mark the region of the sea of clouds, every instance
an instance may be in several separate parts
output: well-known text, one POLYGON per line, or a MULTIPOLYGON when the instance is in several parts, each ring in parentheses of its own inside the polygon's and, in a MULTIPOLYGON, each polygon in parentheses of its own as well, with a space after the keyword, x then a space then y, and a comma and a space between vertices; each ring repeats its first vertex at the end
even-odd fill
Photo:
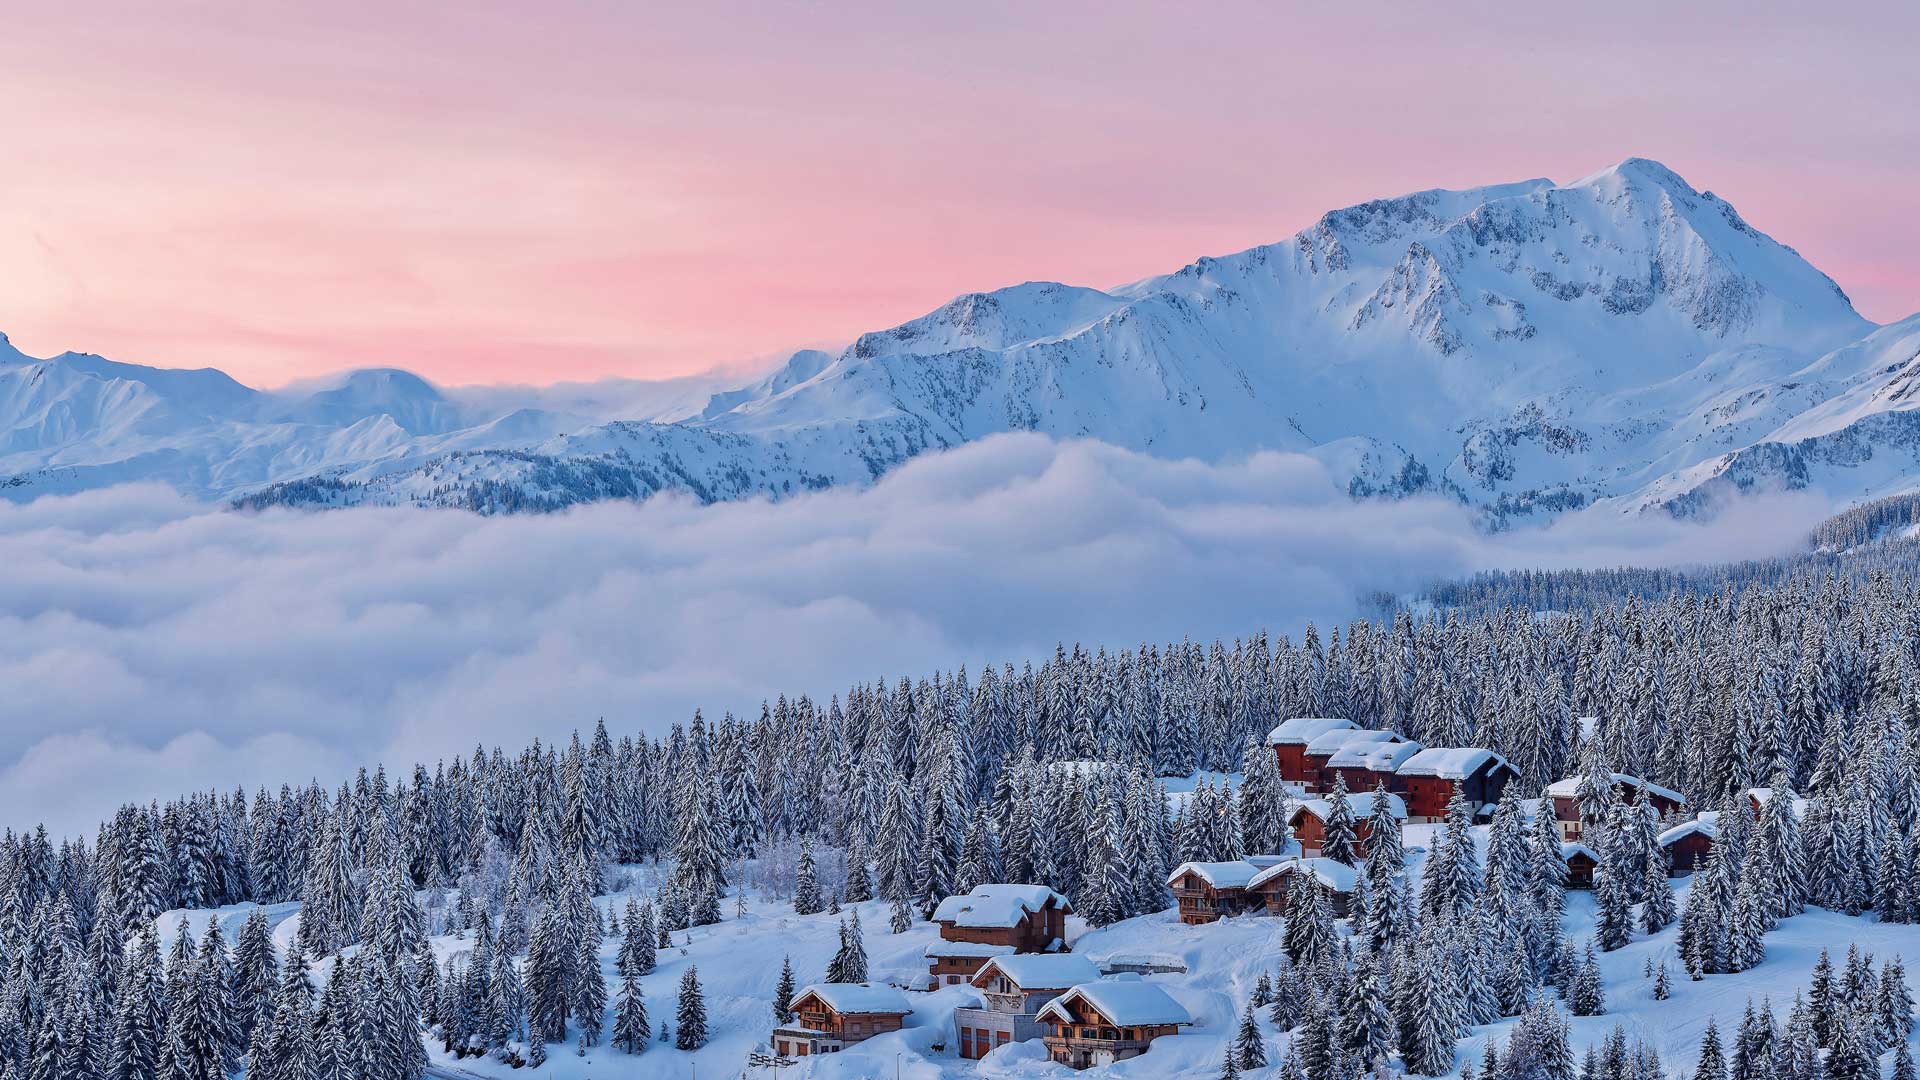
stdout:
POLYGON ((1461 507, 1441 501, 1351 502, 1311 458, 1273 453, 1230 464, 1162 461, 1095 443, 1007 435, 914 461, 869 489, 703 507, 679 498, 584 507, 561 515, 482 518, 458 512, 397 509, 242 514, 191 502, 164 488, 133 486, 0 508, 0 824, 86 832, 117 804, 194 790, 343 778, 360 763, 398 765, 588 728, 602 716, 613 730, 660 732, 694 711, 752 713, 778 692, 826 697, 854 681, 1048 656, 1058 640, 1117 648, 1190 636, 1204 640, 1348 619, 1364 590, 1413 591, 1435 579, 1489 567, 1671 564, 1761 556, 1790 548, 1826 509, 1809 501, 1753 504, 1706 526, 1588 514, 1543 528, 1485 536, 1461 507))

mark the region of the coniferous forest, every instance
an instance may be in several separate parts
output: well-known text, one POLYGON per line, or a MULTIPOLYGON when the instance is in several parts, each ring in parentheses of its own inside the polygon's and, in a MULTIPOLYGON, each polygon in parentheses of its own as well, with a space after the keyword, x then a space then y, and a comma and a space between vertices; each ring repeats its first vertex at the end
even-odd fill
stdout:
MULTIPOLYGON (((1812 904, 1897 922, 1920 918, 1914 825, 1920 805, 1920 599, 1909 578, 1878 567, 1858 575, 1808 573, 1544 615, 1517 607, 1394 617, 1299 634, 1107 649, 1063 644, 1043 663, 922 673, 769 702, 748 716, 695 714, 653 738, 600 725, 560 746, 484 747, 394 776, 376 767, 339 784, 190 794, 165 804, 125 805, 89 839, 54 840, 43 827, 8 833, 0 845, 0 1076, 215 1079, 243 1066, 263 1080, 418 1077, 431 1039, 451 1051, 535 1066, 566 1043, 651 1053, 649 1034, 670 1024, 675 1047, 700 1046, 707 1024, 698 973, 689 968, 677 1002, 646 1005, 634 985, 676 931, 717 921, 748 875, 801 911, 874 899, 891 902, 895 928, 926 917, 942 898, 992 880, 1047 883, 1096 926, 1167 907, 1170 867, 1286 847, 1287 805, 1264 733, 1288 716, 1341 716, 1436 746, 1491 747, 1517 769, 1478 851, 1471 808, 1457 796, 1415 881, 1389 818, 1356 843, 1351 813, 1329 826, 1328 853, 1365 869, 1345 939, 1312 888, 1299 894, 1263 1006, 1300 1049, 1293 1076, 1340 1080, 1391 1062, 1415 1074, 1450 1071, 1455 1038, 1473 1025, 1518 1015, 1510 1046, 1482 1075, 1570 1078, 1564 1015, 1604 1012, 1593 955, 1678 921, 1684 978, 1705 979, 1761 962, 1769 929, 1812 904), (1600 867, 1594 935, 1577 943, 1562 934, 1564 864, 1549 814, 1523 815, 1521 803, 1561 776, 1613 770, 1673 789, 1721 814, 1715 844, 1679 911, 1653 838, 1664 823, 1647 803, 1590 783, 1580 793, 1600 867), (281 950, 257 911, 230 942, 217 924, 155 926, 163 912, 299 901, 298 934, 281 950), (632 863, 661 868, 658 892, 618 913, 592 902, 632 863), (1170 803, 1162 778, 1238 773, 1237 787, 1207 781, 1170 803), (429 935, 470 935, 471 951, 437 965, 429 935), (619 936, 617 975, 608 985, 593 957, 607 935, 619 936), (1750 787, 1776 793, 1756 811, 1750 787)), ((1798 1008, 1777 1045, 1835 1048, 1826 1071, 1894 1041, 1904 973, 1848 973, 1845 1010, 1830 991, 1798 1008)), ((865 974, 857 929, 839 970, 865 974)), ((1784 1065, 1768 1076, 1818 1080, 1784 1065)))

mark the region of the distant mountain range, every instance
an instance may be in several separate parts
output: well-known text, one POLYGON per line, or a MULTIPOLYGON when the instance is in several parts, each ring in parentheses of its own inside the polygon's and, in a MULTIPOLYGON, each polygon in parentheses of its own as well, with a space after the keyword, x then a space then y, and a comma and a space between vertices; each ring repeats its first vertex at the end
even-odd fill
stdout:
POLYGON ((1315 455, 1358 497, 1442 493, 1477 507, 1496 525, 1597 503, 1697 516, 1740 491, 1816 488, 1841 501, 1920 489, 1920 315, 1882 328, 1861 317, 1833 280, 1744 220, 1731 205, 1652 161, 1633 159, 1568 185, 1539 180, 1459 191, 1432 190, 1332 211, 1291 238, 1110 290, 1038 282, 959 297, 920 319, 862 336, 840 354, 801 351, 765 379, 732 389, 695 381, 627 385, 619 394, 442 391, 404 370, 361 370, 317 389, 264 394, 213 370, 165 371, 72 354, 37 361, 0 342, 0 490, 15 499, 147 478, 245 506, 420 503, 506 513, 681 490, 710 501, 869 482, 916 455, 1011 430, 1097 439, 1156 455, 1223 459, 1271 448, 1315 455))

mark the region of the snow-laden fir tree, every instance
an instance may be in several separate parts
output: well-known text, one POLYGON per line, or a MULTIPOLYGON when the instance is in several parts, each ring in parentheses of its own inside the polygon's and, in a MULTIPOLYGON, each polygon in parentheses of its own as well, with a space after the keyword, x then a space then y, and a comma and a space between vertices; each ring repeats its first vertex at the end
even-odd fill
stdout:
POLYGON ((1284 788, 1273 749, 1257 738, 1247 740, 1241 756, 1243 779, 1236 795, 1240 830, 1247 851, 1254 853, 1279 853, 1285 850, 1291 838, 1287 819, 1291 809, 1290 801, 1284 788))
POLYGON ((1429 858, 1422 873, 1420 897, 1422 918, 1429 924, 1450 925, 1458 922, 1471 912, 1478 898, 1481 874, 1475 841, 1472 835, 1472 812, 1457 784, 1447 806, 1446 819, 1434 852, 1429 858))
POLYGON ((1371 957, 1363 957, 1349 983, 1342 1010, 1342 1041, 1344 1054, 1358 1069, 1372 1069, 1375 1063, 1385 1061, 1392 1051, 1393 1022, 1376 964, 1371 957))
POLYGON ((826 904, 818 878, 812 838, 808 836, 802 839, 796 877, 793 905, 794 913, 801 915, 812 915, 824 910, 826 904))
POLYGON ((1228 1058, 1242 1070, 1252 1070, 1266 1067, 1267 1061, 1263 1038, 1255 1011, 1255 1005, 1250 1001, 1244 1010, 1235 1040, 1228 1058))
POLYGON ((796 987, 796 979, 791 964, 790 956, 784 956, 780 977, 777 983, 772 1003, 775 1026, 791 1023, 794 1015, 791 1006, 796 987))
POLYGON ((629 897, 626 922, 627 932, 622 938, 617 961, 617 972, 640 977, 652 973, 657 963, 656 933, 651 901, 636 907, 637 900, 629 897))
POLYGON ((869 847, 864 830, 855 830, 846 850, 846 878, 841 899, 848 904, 864 903, 874 898, 874 884, 869 868, 869 847))
POLYGON ((681 977, 675 1019, 675 1046, 684 1051, 696 1050, 705 1045, 708 1038, 706 1005, 696 966, 690 964, 681 977))
POLYGON ((1604 995, 1601 974, 1593 943, 1589 941, 1584 954, 1577 963, 1568 1002, 1569 1009, 1575 1016, 1588 1016, 1599 1015, 1605 1011, 1604 995))
POLYGON ((582 1047, 590 1047, 598 1044, 603 1028, 607 1002, 606 982, 600 968, 593 936, 581 936, 576 969, 577 986, 573 1012, 580 1029, 580 1039, 582 1047))
POLYGON ((1357 864, 1359 853, 1357 849, 1355 819, 1343 773, 1336 772, 1332 788, 1328 796, 1321 856, 1351 866, 1357 864))
POLYGON ((615 1020, 612 1038, 613 1046, 626 1054, 639 1054, 646 1050, 651 1034, 651 1028, 639 982, 633 973, 621 975, 621 984, 615 1005, 615 1020))

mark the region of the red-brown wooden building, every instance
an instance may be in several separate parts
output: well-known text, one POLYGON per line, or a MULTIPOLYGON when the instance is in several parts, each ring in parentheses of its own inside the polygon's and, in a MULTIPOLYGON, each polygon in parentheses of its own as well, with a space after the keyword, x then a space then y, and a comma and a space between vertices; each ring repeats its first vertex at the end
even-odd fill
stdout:
POLYGON ((1330 756, 1319 772, 1324 788, 1330 791, 1336 780, 1343 780, 1349 792, 1365 792, 1381 786, 1390 791, 1396 790, 1398 769, 1406 762, 1424 749, 1420 743, 1406 740, 1365 742, 1348 744, 1330 756))
POLYGON ((1262 871, 1253 878, 1248 887, 1250 893, 1264 903, 1268 912, 1277 916, 1286 914, 1295 883, 1301 874, 1308 874, 1327 897, 1331 912, 1337 918, 1346 918, 1350 913, 1352 901, 1358 887, 1358 873, 1354 868, 1331 859, 1315 857, 1286 860, 1262 871))
POLYGON ((1392 744, 1405 741, 1392 732, 1355 728, 1330 731, 1310 741, 1303 752, 1304 786, 1310 791, 1325 792, 1331 789, 1334 777, 1329 765, 1333 758, 1350 748, 1357 750, 1366 747, 1392 744))
POLYGON ((1042 1007, 1037 1017, 1050 1027, 1043 1040, 1051 1059, 1076 1070, 1108 1065, 1146 1053, 1152 1041, 1193 1023, 1190 1014, 1159 987, 1137 975, 1123 974, 1074 987, 1042 1007))
POLYGON ((1598 863, 1597 853, 1585 845, 1575 842, 1562 842, 1561 847, 1561 857, 1566 867, 1566 888, 1584 890, 1592 888, 1598 863))
POLYGON ((1177 901, 1180 921, 1189 925, 1199 925, 1215 921, 1222 917, 1244 913, 1258 906, 1261 901, 1248 892, 1248 885, 1262 867, 1249 861, 1238 860, 1226 862, 1192 862, 1180 864, 1169 876, 1167 882, 1177 901))
POLYGON ((1065 947, 1066 917, 1073 910, 1065 897, 1046 886, 1022 884, 983 884, 964 896, 949 896, 936 907, 931 920, 940 926, 941 939, 925 951, 935 987, 967 982, 986 960, 994 955, 1056 951, 1065 947))
POLYGON ((1323 718, 1301 717, 1283 721, 1269 732, 1268 743, 1275 750, 1281 778, 1290 783, 1305 784, 1307 775, 1306 749, 1309 743, 1328 732, 1339 730, 1352 730, 1356 728, 1352 721, 1340 718, 1323 718))
MULTIPOLYGON (((1297 803, 1289 822, 1294 836, 1306 856, 1318 856, 1323 846, 1325 837, 1325 820, 1331 805, 1326 799, 1310 799, 1297 803)), ((1374 810, 1375 793, 1365 792, 1350 795, 1347 800, 1354 817, 1354 834, 1357 847, 1364 848, 1371 829, 1369 819, 1374 810)), ((1407 818, 1406 804, 1400 795, 1389 793, 1384 796, 1389 814, 1403 822, 1407 818)))
POLYGON ((1480 748, 1425 748, 1402 763, 1396 772, 1393 790, 1406 800, 1407 820, 1416 824, 1443 820, 1455 789, 1459 789, 1474 812, 1476 819, 1490 815, 1492 805, 1498 802, 1507 784, 1518 775, 1500 754, 1480 748))
POLYGON ((970 981, 984 999, 980 1007, 959 1007, 954 1012, 960 1058, 980 1059, 1000 1046, 1045 1036, 1048 1028, 1036 1018, 1043 1005, 1075 986, 1099 980, 1101 971, 1092 961, 1075 954, 1013 954, 989 959, 970 981))
POLYGON ((1669 858, 1669 877, 1679 877, 1691 874, 1703 863, 1717 838, 1717 828, 1713 823, 1696 818, 1670 828, 1659 834, 1657 841, 1669 858))
MULTIPOLYGON (((1553 782, 1543 792, 1552 803, 1558 827, 1564 840, 1575 841, 1581 838, 1580 802, 1578 794, 1584 778, 1578 774, 1553 782)), ((1650 783, 1628 774, 1612 773, 1616 799, 1631 805, 1641 788, 1646 789, 1647 799, 1662 820, 1685 810, 1686 798, 1676 791, 1650 783)))
POLYGON ((891 987, 851 983, 826 983, 806 986, 797 992, 791 1003, 793 1020, 774 1029, 769 1041, 772 1049, 781 1056, 796 1058, 836 1052, 879 1034, 899 1030, 912 1010, 904 995, 891 987))

